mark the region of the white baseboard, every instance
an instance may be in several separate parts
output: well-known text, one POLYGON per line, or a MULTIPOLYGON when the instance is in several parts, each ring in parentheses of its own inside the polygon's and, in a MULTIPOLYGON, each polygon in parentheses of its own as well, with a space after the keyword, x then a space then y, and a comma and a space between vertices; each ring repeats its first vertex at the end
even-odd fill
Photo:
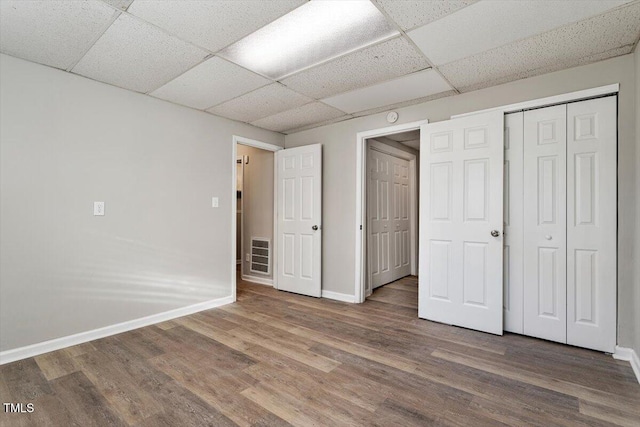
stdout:
POLYGON ((18 348, 0 352, 0 365, 35 356, 68 347, 76 345, 158 323, 195 313, 212 308, 232 303, 236 300, 234 295, 213 300, 211 300, 164 312, 96 329, 38 343, 18 348))
POLYGON ((616 346, 614 355, 612 355, 615 359, 620 360, 629 361, 636 377, 640 384, 640 359, 637 354, 633 349, 629 348, 622 347, 616 346))
POLYGON ((255 276, 249 275, 241 275, 242 280, 245 281, 257 284, 267 285, 268 286, 273 286, 273 280, 268 278, 263 278, 255 276))
POLYGON ((339 293, 325 290, 322 290, 321 295, 322 298, 325 298, 339 301, 351 303, 355 303, 355 299, 354 295, 346 294, 339 293))

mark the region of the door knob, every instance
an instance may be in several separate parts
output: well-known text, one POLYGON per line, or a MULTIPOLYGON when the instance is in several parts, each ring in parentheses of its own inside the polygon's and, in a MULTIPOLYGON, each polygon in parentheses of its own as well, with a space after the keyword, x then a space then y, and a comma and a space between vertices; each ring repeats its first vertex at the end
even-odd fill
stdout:
POLYGON ((492 230, 491 232, 491 236, 495 237, 499 237, 500 236, 500 232, 497 230, 492 230))
POLYGON ((546 235, 545 238, 547 240, 552 240, 552 236, 550 235, 546 235))
POLYGON ((317 225, 313 225, 312 228, 312 230, 316 231, 318 230, 318 226, 317 225))

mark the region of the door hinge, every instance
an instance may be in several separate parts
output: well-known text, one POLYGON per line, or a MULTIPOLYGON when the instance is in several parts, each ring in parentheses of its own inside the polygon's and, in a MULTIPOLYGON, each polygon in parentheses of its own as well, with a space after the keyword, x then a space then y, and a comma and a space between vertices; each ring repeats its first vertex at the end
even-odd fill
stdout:
POLYGON ((363 230, 363 226, 361 225, 359 226, 360 230, 363 230))

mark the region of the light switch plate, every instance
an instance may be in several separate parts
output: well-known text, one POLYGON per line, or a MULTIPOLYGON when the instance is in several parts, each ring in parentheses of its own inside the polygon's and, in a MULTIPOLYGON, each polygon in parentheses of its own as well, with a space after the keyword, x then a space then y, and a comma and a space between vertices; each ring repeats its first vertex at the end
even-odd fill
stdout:
POLYGON ((101 201, 97 201, 95 202, 94 203, 94 210, 93 215, 96 216, 104 216, 105 214, 105 202, 101 201))
POLYGON ((212 207, 216 208, 219 207, 219 201, 218 197, 213 197, 212 200, 212 207))

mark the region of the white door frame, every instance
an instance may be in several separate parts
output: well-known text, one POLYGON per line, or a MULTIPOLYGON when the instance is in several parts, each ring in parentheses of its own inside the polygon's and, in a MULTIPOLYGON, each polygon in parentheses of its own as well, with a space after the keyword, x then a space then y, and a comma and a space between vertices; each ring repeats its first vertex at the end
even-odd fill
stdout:
MULTIPOLYGON (((237 218, 237 173, 236 169, 237 153, 237 145, 239 144, 274 152, 284 149, 284 147, 247 138, 241 136, 233 135, 232 140, 232 162, 233 166, 232 170, 231 201, 232 226, 231 227, 231 246, 232 264, 231 277, 233 301, 236 301, 237 292, 236 273, 237 264, 236 261, 236 255, 237 247, 236 243, 237 223, 236 216, 237 218)), ((276 239, 273 239, 272 263, 273 267, 273 286, 277 289, 277 280, 276 271, 277 265, 275 261, 277 255, 276 244, 276 239)), ((274 236, 276 236, 277 230, 277 206, 274 202, 274 236)), ((277 187, 274 173, 274 200, 277 200, 277 187)), ((274 157, 274 168, 275 166, 275 155, 274 157)), ((245 254, 241 253, 241 257, 245 254)))
MULTIPOLYGON (((419 130, 421 125, 427 124, 429 120, 423 120, 372 130, 357 133, 356 138, 356 230, 355 253, 355 303, 362 303, 365 299, 365 282, 368 278, 368 270, 366 266, 366 252, 365 238, 367 234, 366 208, 366 182, 367 178, 366 151, 366 140, 372 138, 414 130, 419 130)), ((414 182, 411 194, 411 219, 410 224, 411 246, 411 274, 417 274, 417 238, 416 234, 417 226, 417 187, 416 160, 415 156, 410 162, 410 182, 414 182)))

